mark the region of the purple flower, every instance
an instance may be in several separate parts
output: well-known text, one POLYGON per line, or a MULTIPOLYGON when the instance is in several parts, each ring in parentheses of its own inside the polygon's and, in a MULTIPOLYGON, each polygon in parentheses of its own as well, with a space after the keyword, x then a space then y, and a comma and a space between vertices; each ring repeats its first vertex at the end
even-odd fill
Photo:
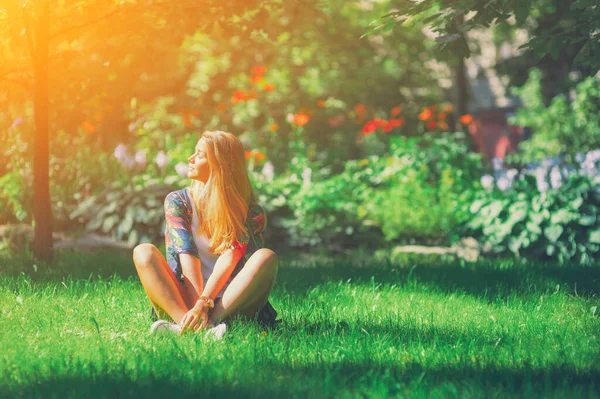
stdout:
POLYGON ((115 148, 114 152, 114 156, 120 161, 123 162, 128 156, 127 152, 127 148, 125 145, 121 144, 120 144, 115 148))
POLYGON ((136 163, 142 166, 145 166, 146 164, 146 151, 144 150, 140 150, 138 151, 137 151, 134 157, 136 163))
POLYGON ((158 153, 155 160, 156 164, 161 168, 163 168, 167 165, 169 161, 169 157, 165 154, 165 152, 161 150, 158 153))
POLYGON ((562 183, 562 175, 560 170, 558 166, 554 166, 551 170, 550 175, 550 184, 553 189, 557 189, 561 187, 562 183))
POLYGON ((535 171, 537 185, 538 189, 541 193, 547 191, 549 187, 547 182, 546 179, 546 171, 544 168, 540 167, 535 171))
POLYGON ((272 181, 274 177, 274 165, 269 161, 267 161, 264 166, 262 170, 262 173, 268 181, 272 181))
POLYGON ((497 186, 501 191, 505 191, 511 188, 511 181, 509 177, 505 175, 503 175, 499 177, 497 181, 497 186))
POLYGON ((178 174, 184 177, 186 177, 189 169, 188 164, 184 162, 180 162, 175 165, 175 169, 177 173, 178 174))
POLYGON ((490 175, 485 175, 481 177, 481 183, 484 189, 488 190, 492 189, 494 182, 494 178, 490 175))

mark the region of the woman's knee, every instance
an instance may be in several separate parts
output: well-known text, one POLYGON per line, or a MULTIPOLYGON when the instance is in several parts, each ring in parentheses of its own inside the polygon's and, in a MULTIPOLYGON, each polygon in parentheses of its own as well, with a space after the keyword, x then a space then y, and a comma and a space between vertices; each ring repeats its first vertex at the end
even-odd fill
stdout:
POLYGON ((276 274, 278 270, 278 258, 275 252, 267 248, 257 249, 256 254, 259 258, 258 262, 258 266, 261 271, 270 272, 268 273, 276 274))
POLYGON ((143 243, 136 246, 133 251, 133 258, 134 262, 137 267, 141 267, 148 266, 152 260, 155 255, 155 251, 158 249, 152 244, 148 243, 143 243))

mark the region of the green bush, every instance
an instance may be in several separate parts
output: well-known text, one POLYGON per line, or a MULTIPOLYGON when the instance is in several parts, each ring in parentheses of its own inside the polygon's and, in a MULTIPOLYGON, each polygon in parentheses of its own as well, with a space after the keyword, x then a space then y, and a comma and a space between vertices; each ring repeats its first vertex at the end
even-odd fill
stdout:
POLYGON ((429 135, 418 138, 395 138, 392 147, 394 156, 389 158, 387 168, 383 173, 384 179, 381 186, 365 204, 369 218, 383 230, 386 240, 407 239, 446 241, 454 241, 461 237, 462 228, 469 218, 468 207, 475 193, 480 187, 479 178, 483 172, 483 168, 480 155, 469 153, 464 136, 461 132, 440 137, 429 135))
POLYGON ((131 184, 115 182, 108 188, 98 195, 89 197, 70 215, 71 219, 85 224, 86 231, 98 232, 111 235, 114 239, 127 241, 130 247, 142 242, 159 242, 165 230, 164 208, 163 206, 165 198, 168 193, 181 187, 185 182, 178 176, 172 176, 165 179, 152 178, 148 175, 135 176, 131 184))
POLYGON ((519 96, 524 103, 524 107, 520 108, 511 122, 517 125, 533 128, 534 133, 531 139, 520 143, 520 153, 510 156, 513 160, 523 162, 537 161, 550 156, 563 155, 568 162, 574 162, 578 153, 584 153, 600 148, 600 80, 596 77, 589 77, 578 84, 574 90, 574 99, 570 102, 563 96, 556 96, 548 107, 544 105, 541 90, 541 72, 535 68, 530 71, 529 79, 522 88, 512 88, 512 93, 519 96))
POLYGON ((469 209, 474 215, 468 226, 472 233, 479 239, 492 245, 497 253, 511 253, 517 256, 539 259, 554 259, 562 263, 569 261, 576 261, 582 264, 592 263, 598 256, 600 245, 600 224, 598 212, 600 204, 600 186, 594 183, 589 177, 581 175, 572 175, 566 184, 557 189, 553 189, 543 192, 538 192, 535 176, 525 175, 523 179, 516 182, 511 190, 504 193, 497 190, 489 192, 481 191, 469 209))
POLYGON ((25 189, 25 183, 21 174, 17 171, 12 171, 0 177, 0 209, 3 209, 0 213, 0 224, 4 224, 18 221, 21 222, 25 220, 28 216, 28 211, 25 204, 31 200, 31 196, 26 194, 30 192, 25 189), (25 202, 24 197, 30 200, 25 202))

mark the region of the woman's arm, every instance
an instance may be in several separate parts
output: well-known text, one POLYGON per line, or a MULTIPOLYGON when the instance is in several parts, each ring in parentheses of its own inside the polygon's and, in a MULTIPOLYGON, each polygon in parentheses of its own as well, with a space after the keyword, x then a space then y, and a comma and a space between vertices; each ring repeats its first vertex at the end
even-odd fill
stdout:
POLYGON ((201 268, 201 263, 199 258, 193 255, 187 254, 180 254, 179 256, 186 288, 190 298, 198 298, 204 290, 204 283, 201 268))
POLYGON ((241 248, 237 248, 233 249, 228 249, 219 256, 216 262, 212 273, 208 279, 201 296, 207 296, 212 299, 215 299, 217 295, 225 286, 237 264, 242 257, 244 253, 241 248))

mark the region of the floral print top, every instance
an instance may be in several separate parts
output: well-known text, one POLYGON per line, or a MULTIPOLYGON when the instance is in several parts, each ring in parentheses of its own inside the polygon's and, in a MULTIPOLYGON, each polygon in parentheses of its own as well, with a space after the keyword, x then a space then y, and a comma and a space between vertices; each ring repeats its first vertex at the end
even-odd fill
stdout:
MULTIPOLYGON (((193 237, 192 225, 193 211, 193 202, 186 188, 169 193, 166 198, 164 204, 166 226, 165 231, 166 259, 171 269, 179 280, 183 281, 183 276, 179 254, 189 254, 200 258, 193 237)), ((237 264, 231 276, 230 281, 241 269, 245 263, 256 250, 264 247, 264 237, 263 232, 267 221, 265 212, 256 202, 252 202, 249 207, 247 219, 245 225, 248 234, 243 234, 240 240, 233 243, 232 249, 240 248, 244 249, 244 255, 237 264)))

